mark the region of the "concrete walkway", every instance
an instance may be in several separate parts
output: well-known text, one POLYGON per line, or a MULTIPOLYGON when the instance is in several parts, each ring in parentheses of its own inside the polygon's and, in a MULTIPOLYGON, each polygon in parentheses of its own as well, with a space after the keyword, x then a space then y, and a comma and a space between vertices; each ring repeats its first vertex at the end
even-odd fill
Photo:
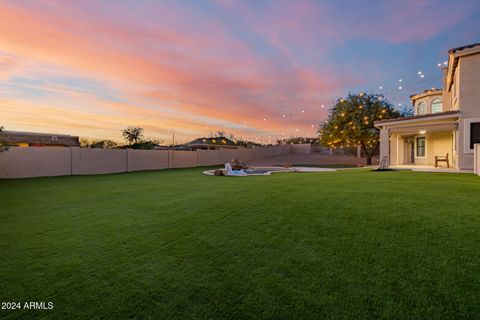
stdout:
POLYGON ((390 168, 400 170, 410 170, 418 172, 433 172, 454 173, 473 173, 473 170, 462 170, 454 168, 452 168, 440 167, 436 168, 432 166, 412 165, 393 165, 395 166, 390 166, 390 168))

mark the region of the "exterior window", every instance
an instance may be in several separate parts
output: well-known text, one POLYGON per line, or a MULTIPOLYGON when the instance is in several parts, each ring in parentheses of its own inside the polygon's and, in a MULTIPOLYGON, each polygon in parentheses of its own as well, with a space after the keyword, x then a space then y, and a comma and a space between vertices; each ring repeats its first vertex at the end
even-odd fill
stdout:
POLYGON ((426 106, 425 101, 424 103, 423 101, 419 103, 417 109, 417 114, 420 115, 426 114, 426 106))
POLYGON ((416 156, 419 157, 425 157, 425 137, 417 137, 416 140, 416 156))
POLYGON ((431 112, 434 113, 442 112, 443 107, 442 104, 442 100, 440 99, 434 99, 431 104, 431 112))
POLYGON ((474 144, 480 143, 480 123, 471 123, 470 126, 470 149, 472 149, 474 148, 474 144))

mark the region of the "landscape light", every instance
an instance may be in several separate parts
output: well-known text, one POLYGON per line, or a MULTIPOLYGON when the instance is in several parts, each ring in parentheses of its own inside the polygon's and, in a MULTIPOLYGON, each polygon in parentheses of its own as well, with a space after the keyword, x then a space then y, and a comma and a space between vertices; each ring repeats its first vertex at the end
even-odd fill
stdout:
POLYGON ((423 78, 424 78, 424 74, 421 74, 420 77, 423 78))
POLYGON ((398 89, 401 90, 403 89, 402 86, 399 86, 398 89))
POLYGON ((379 89, 382 90, 383 88, 383 86, 380 86, 379 89))

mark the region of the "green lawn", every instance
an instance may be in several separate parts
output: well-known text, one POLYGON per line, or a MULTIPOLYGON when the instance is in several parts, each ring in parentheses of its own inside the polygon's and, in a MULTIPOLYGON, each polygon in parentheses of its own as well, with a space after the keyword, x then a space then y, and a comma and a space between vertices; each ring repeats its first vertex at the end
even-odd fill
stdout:
POLYGON ((99 176, 65 177, 0 181, 0 301, 52 301, 55 309, 47 311, 0 311, 0 318, 105 319, 222 319, 392 318, 478 318, 480 313, 480 177, 468 174, 416 173, 407 171, 389 172, 372 172, 366 169, 319 173, 278 173, 271 176, 238 178, 203 176, 200 168, 99 176))
POLYGON ((354 168, 358 167, 356 165, 344 164, 293 164, 294 167, 310 167, 329 168, 334 168, 338 169, 347 168, 354 168))

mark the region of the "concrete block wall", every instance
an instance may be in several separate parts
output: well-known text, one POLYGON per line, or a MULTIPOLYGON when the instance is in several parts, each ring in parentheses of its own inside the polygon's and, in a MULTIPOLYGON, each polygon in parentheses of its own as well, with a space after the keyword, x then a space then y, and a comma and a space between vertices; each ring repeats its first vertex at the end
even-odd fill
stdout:
POLYGON ((128 149, 128 171, 156 170, 164 169, 169 168, 169 152, 165 150, 140 150, 128 149))
POLYGON ((21 178, 41 176, 55 176, 72 175, 72 170, 71 156, 72 148, 67 148, 46 147, 40 148, 21 148, 13 147, 8 150, 10 151, 0 153, 0 178, 21 178))
POLYGON ((119 149, 110 149, 47 147, 36 147, 26 148, 12 147, 9 151, 0 153, 0 178, 20 178, 50 176, 79 175, 102 174, 149 170, 155 170, 173 168, 181 168, 202 166, 221 165, 235 158, 245 162, 253 160, 283 154, 290 153, 290 146, 274 146, 249 149, 227 149, 213 150, 179 151, 119 149))

